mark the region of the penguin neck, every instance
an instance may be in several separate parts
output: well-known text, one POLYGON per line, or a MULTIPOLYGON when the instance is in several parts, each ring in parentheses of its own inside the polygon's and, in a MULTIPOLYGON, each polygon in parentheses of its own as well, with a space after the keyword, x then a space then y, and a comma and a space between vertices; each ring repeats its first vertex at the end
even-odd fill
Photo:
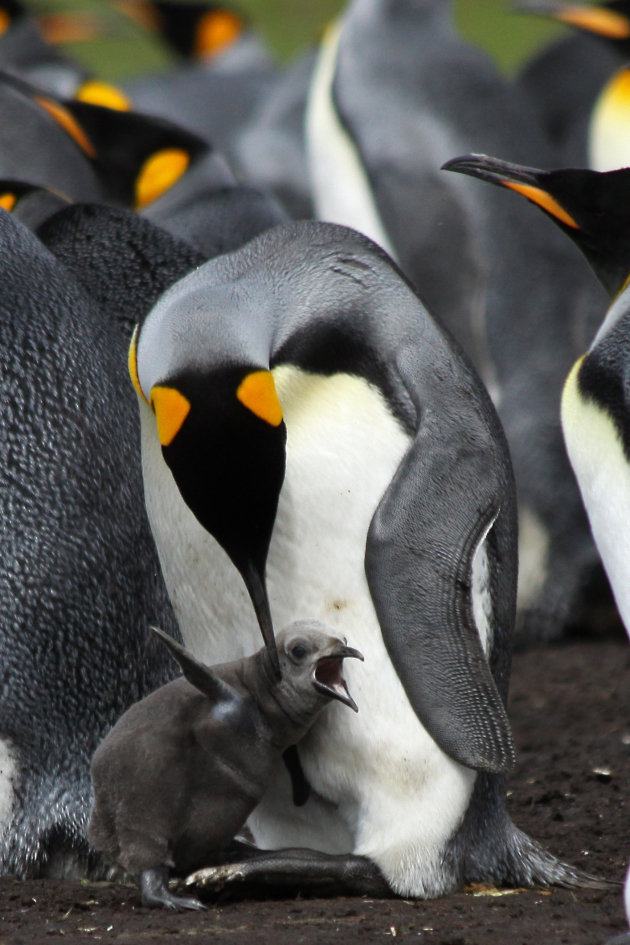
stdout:
POLYGON ((315 700, 308 700, 310 709, 301 709, 298 703, 299 694, 283 685, 284 679, 277 680, 268 652, 264 649, 242 662, 242 678, 247 690, 251 694, 258 706, 269 730, 269 739, 275 749, 282 753, 286 748, 300 740, 314 720, 315 714, 312 709, 315 700))

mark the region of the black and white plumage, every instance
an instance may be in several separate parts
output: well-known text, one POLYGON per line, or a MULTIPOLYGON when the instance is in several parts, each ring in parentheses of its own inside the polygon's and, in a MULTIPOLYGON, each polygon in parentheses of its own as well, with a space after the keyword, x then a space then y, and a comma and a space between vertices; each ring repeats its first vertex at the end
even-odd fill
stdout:
POLYGON ((348 680, 363 711, 348 721, 332 707, 298 746, 304 772, 314 791, 304 808, 291 807, 283 770, 249 821, 259 845, 268 848, 303 846, 330 853, 365 855, 375 862, 394 891, 407 895, 436 896, 471 878, 500 882, 571 881, 576 878, 512 826, 505 810, 502 773, 512 765, 513 751, 505 709, 516 582, 515 501, 512 476, 503 434, 487 394, 453 341, 437 326, 391 261, 360 234, 333 225, 304 223, 276 227, 234 253, 206 264, 167 292, 143 322, 132 344, 129 363, 140 402, 146 501, 167 584, 186 644, 201 659, 229 659, 252 650, 260 635, 251 602, 260 614, 265 585, 274 623, 283 624, 307 614, 330 623, 362 649, 366 660, 359 675, 348 666, 348 680))
POLYGON ((516 626, 519 642, 556 639, 588 621, 589 602, 583 588, 603 576, 562 441, 557 405, 565 375, 583 343, 579 335, 583 323, 592 318, 583 334, 584 342, 592 333, 602 303, 600 292, 562 237, 515 203, 438 169, 455 154, 474 149, 541 166, 556 164, 555 152, 542 133, 530 100, 502 76, 487 56, 460 38, 453 24, 452 4, 437 0, 354 0, 324 40, 310 96, 307 129, 317 217, 358 228, 392 253, 432 313, 444 323, 468 353, 492 395, 510 446, 519 497, 519 578, 516 626), (573 334, 565 332, 566 294, 573 298, 578 323, 573 334))

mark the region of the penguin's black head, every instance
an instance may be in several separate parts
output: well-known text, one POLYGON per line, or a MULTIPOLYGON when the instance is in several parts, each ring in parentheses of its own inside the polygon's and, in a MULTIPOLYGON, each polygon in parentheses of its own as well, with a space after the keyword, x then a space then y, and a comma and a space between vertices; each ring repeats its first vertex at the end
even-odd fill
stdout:
POLYGON ((457 171, 515 191, 537 205, 571 238, 584 254, 600 281, 611 296, 616 296, 626 283, 630 272, 630 168, 601 172, 584 169, 562 169, 547 171, 517 165, 484 155, 473 154, 449 160, 442 169, 457 171))
POLYGON ((277 675, 280 671, 275 645, 264 576, 267 556, 285 470, 286 429, 272 374, 267 368, 249 364, 216 366, 209 370, 190 368, 158 378, 146 391, 139 382, 135 336, 131 343, 129 366, 133 382, 139 395, 153 410, 163 457, 171 471, 182 497, 200 523, 222 546, 242 575, 252 600, 260 627, 277 675))
POLYGON ((286 432, 272 374, 268 370, 242 367, 223 368, 206 377, 189 373, 153 386, 149 401, 154 411, 163 455, 173 474, 184 499, 201 523, 221 544, 239 569, 244 573, 251 566, 263 573, 276 512, 279 494, 284 477, 286 432))
POLYGON ((206 2, 202 0, 195 2, 167 2, 167 0, 153 0, 152 5, 157 16, 153 24, 160 32, 165 40, 177 54, 186 59, 210 60, 216 58, 238 39, 244 28, 244 21, 239 12, 222 4, 206 2))

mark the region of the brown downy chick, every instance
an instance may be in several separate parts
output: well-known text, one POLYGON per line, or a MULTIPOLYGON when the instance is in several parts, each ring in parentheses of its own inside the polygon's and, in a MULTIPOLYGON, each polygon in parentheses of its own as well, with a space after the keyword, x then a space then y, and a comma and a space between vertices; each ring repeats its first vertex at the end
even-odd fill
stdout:
POLYGON ((119 864, 138 880, 144 905, 162 905, 168 908, 204 908, 197 899, 172 896, 167 885, 170 868, 184 873, 207 864, 236 834, 267 789, 274 767, 286 749, 300 740, 329 701, 335 698, 358 711, 342 676, 343 658, 363 656, 317 622, 295 622, 276 637, 282 677, 278 682, 266 648, 247 658, 210 668, 196 661, 189 652, 160 631, 156 631, 181 666, 184 676, 166 685, 134 705, 122 716, 96 751, 92 763, 95 803, 89 828, 90 842, 110 860, 119 864))

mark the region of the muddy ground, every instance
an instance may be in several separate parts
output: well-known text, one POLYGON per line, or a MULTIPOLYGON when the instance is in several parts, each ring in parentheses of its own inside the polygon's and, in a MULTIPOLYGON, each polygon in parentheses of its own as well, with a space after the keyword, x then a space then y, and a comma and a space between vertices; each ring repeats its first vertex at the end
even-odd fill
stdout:
MULTIPOLYGON (((191 941, 252 945, 315 945, 402 942, 421 942, 432 945, 600 945, 626 928, 620 890, 529 890, 497 895, 495 890, 474 889, 436 901, 373 900, 361 898, 310 899, 306 898, 239 900, 222 895, 210 901, 208 913, 170 913, 142 908, 134 886, 46 881, 21 882, 9 877, 0 879, 0 945, 31 945, 98 941, 129 945, 191 941)), ((515 655, 510 708, 520 758, 510 782, 509 806, 514 821, 562 858, 612 880, 622 881, 630 852, 630 648, 624 638, 602 642, 576 642, 550 649, 538 649, 515 655)))

